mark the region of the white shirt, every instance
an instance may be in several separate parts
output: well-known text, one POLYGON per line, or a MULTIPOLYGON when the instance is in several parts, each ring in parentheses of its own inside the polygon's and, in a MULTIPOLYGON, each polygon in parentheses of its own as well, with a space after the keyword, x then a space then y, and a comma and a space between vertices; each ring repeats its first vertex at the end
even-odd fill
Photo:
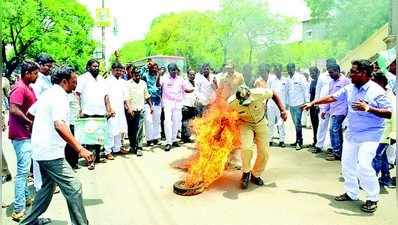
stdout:
POLYGON ((124 105, 124 101, 127 100, 126 95, 126 86, 123 79, 119 78, 118 80, 114 75, 110 75, 110 76, 106 78, 105 83, 106 87, 105 92, 109 99, 110 104, 111 108, 115 113, 115 117, 108 118, 108 124, 109 130, 112 135, 116 135, 123 132, 127 132, 127 123, 125 115, 124 105))
MULTIPOLYGON (((197 89, 196 82, 196 77, 195 79, 195 83, 194 92, 188 93, 184 93, 183 106, 194 107, 195 107, 196 104, 199 99, 200 101, 198 94, 199 93, 197 89)), ((191 86, 192 88, 192 85, 188 80, 187 84, 188 82, 191 86)))
POLYGON ((35 115, 33 126, 31 139, 32 149, 32 158, 37 161, 44 160, 52 160, 62 158, 64 158, 64 150, 66 143, 57 132, 54 126, 54 121, 65 121, 67 124, 69 112, 69 106, 68 95, 60 85, 55 85, 43 93, 41 97, 29 110, 30 114, 35 115))
MULTIPOLYGON (((276 78, 272 80, 267 83, 268 88, 274 91, 280 98, 283 104, 286 105, 288 99, 287 98, 288 81, 285 77, 281 77, 281 79, 276 78)), ((274 101, 268 101, 268 107, 276 107, 276 105, 274 101)))
POLYGON ((99 74, 95 79, 90 72, 87 72, 78 77, 78 83, 76 89, 76 93, 80 93, 81 105, 81 109, 83 114, 90 115, 105 115, 106 111, 105 104, 105 94, 106 96, 104 80, 99 74))
POLYGON ((127 100, 131 106, 133 111, 140 111, 144 109, 144 107, 146 99, 150 98, 150 96, 147 89, 147 84, 145 81, 141 80, 137 83, 132 79, 130 79, 127 83, 127 95, 126 93, 127 100))
POLYGON ((37 80, 32 85, 32 87, 34 91, 36 98, 39 99, 39 98, 43 93, 46 90, 52 87, 53 86, 51 82, 51 76, 49 75, 45 75, 40 72, 39 71, 37 80))
POLYGON ((306 79, 303 74, 299 73, 296 72, 292 77, 288 79, 288 105, 291 106, 298 106, 304 104, 304 103, 309 101, 309 92, 308 83, 306 79))
POLYGON ((195 90, 200 103, 205 106, 215 100, 216 95, 215 90, 213 87, 213 81, 215 78, 213 74, 209 74, 209 79, 205 78, 205 76, 199 73, 195 76, 194 84, 195 82, 195 90))
POLYGON ((317 81, 315 95, 315 99, 318 99, 327 95, 329 90, 329 84, 331 81, 332 80, 328 72, 327 72, 320 74, 317 81))

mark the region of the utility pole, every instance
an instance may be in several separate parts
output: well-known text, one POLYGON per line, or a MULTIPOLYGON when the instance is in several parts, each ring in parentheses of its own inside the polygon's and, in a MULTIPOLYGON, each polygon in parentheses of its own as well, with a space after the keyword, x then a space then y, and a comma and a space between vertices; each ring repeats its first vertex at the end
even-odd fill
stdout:
MULTIPOLYGON (((105 61, 105 27, 103 26, 101 27, 102 37, 102 41, 101 45, 102 49, 102 59, 104 63, 105 61)), ((105 7, 105 0, 101 0, 102 5, 101 3, 101 6, 103 10, 105 7)))
POLYGON ((390 0, 389 3, 389 26, 388 35, 384 40, 387 46, 387 49, 390 49, 396 46, 397 42, 398 26, 398 0, 390 0))

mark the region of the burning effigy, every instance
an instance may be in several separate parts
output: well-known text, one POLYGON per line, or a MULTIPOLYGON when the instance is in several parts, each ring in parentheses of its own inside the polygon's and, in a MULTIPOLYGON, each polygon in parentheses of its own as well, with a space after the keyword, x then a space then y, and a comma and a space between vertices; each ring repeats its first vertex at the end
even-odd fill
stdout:
MULTIPOLYGON (((195 146, 196 150, 194 154, 184 161, 182 168, 187 169, 187 173, 182 181, 179 181, 174 184, 174 193, 182 195, 192 195, 200 193, 212 183, 220 177, 221 177, 229 158, 231 152, 239 147, 240 143, 239 137, 239 118, 238 113, 230 108, 226 100, 221 94, 217 94, 216 100, 209 107, 202 117, 196 118, 192 123, 192 130, 196 137, 195 146)), ((181 166, 176 166, 180 168, 181 166)))

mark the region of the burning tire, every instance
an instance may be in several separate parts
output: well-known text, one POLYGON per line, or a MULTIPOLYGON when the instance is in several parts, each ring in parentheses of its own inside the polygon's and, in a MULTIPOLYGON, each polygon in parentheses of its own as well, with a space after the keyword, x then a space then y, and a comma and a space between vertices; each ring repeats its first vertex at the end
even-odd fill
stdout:
POLYGON ((203 183, 196 184, 196 185, 192 187, 188 187, 185 185, 185 181, 177 181, 173 186, 173 192, 176 194, 184 196, 191 196, 199 194, 203 192, 205 188, 204 187, 203 183))

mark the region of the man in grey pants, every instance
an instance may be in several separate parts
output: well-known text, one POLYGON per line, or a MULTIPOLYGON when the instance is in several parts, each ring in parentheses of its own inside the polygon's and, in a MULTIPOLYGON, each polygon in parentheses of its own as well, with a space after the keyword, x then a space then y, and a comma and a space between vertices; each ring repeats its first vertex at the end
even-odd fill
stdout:
POLYGON ((67 143, 83 158, 90 162, 94 160, 92 153, 80 145, 73 136, 69 128, 68 120, 69 110, 68 93, 75 89, 77 84, 77 75, 73 69, 63 67, 55 70, 52 79, 54 86, 44 93, 39 100, 29 109, 29 113, 34 115, 34 120, 32 132, 32 158, 39 163, 43 183, 34 200, 32 210, 28 215, 21 223, 21 225, 40 225, 38 217, 46 211, 51 201, 54 191, 56 185, 58 185, 64 196, 67 202, 72 225, 88 225, 88 221, 84 210, 82 194, 82 186, 69 164, 65 161, 64 149, 67 143))

